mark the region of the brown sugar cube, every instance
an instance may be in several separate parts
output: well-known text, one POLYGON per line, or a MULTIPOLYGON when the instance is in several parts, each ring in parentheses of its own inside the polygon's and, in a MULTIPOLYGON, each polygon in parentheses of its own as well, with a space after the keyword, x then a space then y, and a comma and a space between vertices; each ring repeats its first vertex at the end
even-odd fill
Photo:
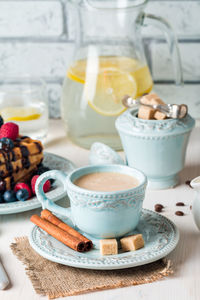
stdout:
POLYGON ((166 115, 163 113, 159 111, 156 111, 154 114, 154 119, 158 120, 162 120, 166 119, 166 115))
POLYGON ((113 255, 118 254, 118 247, 116 239, 103 239, 105 240, 100 240, 100 251, 101 255, 113 255))
POLYGON ((147 120, 153 119, 154 117, 155 110, 153 108, 141 105, 138 111, 138 118, 144 119, 147 120))
POLYGON ((150 105, 157 104, 165 104, 164 102, 157 94, 153 93, 152 94, 148 94, 143 96, 140 101, 142 102, 140 103, 147 104, 152 104, 150 105))
POLYGON ((144 247, 144 241, 142 235, 143 234, 136 234, 138 235, 134 235, 126 237, 125 237, 121 239, 120 240, 123 252, 124 251, 134 251, 143 247, 144 247))
MULTIPOLYGON (((149 120, 151 119, 162 120, 166 118, 166 115, 160 112, 153 109, 154 108, 146 107, 144 110, 144 107, 146 106, 141 106, 139 110, 138 115, 139 118, 149 120), (142 110, 141 108, 142 107, 142 110)), ((164 102, 157 94, 153 93, 152 94, 148 94, 143 96, 140 101, 141 101, 141 103, 149 105, 160 104, 165 104, 164 102)))

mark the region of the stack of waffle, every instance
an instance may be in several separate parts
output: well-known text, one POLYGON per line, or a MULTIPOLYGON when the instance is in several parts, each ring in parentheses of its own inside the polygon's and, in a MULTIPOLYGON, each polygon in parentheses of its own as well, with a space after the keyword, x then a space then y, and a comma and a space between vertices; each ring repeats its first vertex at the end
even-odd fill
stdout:
POLYGON ((0 150, 0 191, 3 191, 13 189, 14 185, 18 182, 27 182, 31 178, 33 173, 37 170, 37 166, 42 162, 43 158, 43 147, 41 142, 37 140, 34 140, 29 137, 18 137, 14 142, 14 148, 11 150, 8 149, 0 150))

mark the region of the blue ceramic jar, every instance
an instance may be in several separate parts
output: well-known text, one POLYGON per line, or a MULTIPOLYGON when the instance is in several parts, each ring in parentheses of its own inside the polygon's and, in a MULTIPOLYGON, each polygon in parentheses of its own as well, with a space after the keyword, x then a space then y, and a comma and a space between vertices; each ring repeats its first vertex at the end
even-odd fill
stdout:
POLYGON ((194 119, 189 115, 182 119, 149 120, 144 120, 137 117, 138 109, 127 110, 127 111, 118 117, 115 124, 120 136, 125 153, 127 162, 129 166, 142 170, 148 176, 148 186, 152 189, 163 189, 175 186, 178 182, 178 173, 183 169, 185 160, 186 149, 191 131, 195 124, 194 119))

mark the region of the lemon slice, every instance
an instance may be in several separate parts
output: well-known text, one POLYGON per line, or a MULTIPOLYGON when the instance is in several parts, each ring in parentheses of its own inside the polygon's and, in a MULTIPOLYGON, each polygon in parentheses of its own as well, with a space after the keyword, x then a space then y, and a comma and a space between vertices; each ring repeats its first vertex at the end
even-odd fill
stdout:
POLYGON ((3 109, 0 112, 1 115, 5 121, 27 121, 39 119, 41 116, 41 115, 37 109, 33 107, 7 107, 3 109))
POLYGON ((72 80, 75 81, 80 82, 78 83, 84 84, 85 82, 85 78, 86 64, 86 60, 78 60, 80 61, 76 61, 69 69, 67 73, 67 77, 72 80))
POLYGON ((153 83, 150 72, 147 66, 144 66, 137 69, 133 72, 131 72, 131 74, 135 79, 137 83, 137 96, 135 97, 139 97, 141 96, 145 93, 149 93, 152 89, 153 85, 153 83))
MULTIPOLYGON (((112 56, 101 56, 103 57, 99 57, 99 72, 100 72, 105 69, 110 68, 116 68, 126 72, 130 72, 138 68, 140 63, 136 60, 128 57, 112 56)), ((67 73, 67 77, 72 80, 76 81, 83 84, 85 83, 85 79, 87 68, 88 67, 87 60, 83 59, 85 60, 78 60, 73 63, 70 67, 67 73)), ((94 70, 89 70, 90 73, 94 70)))
POLYGON ((77 60, 72 64, 67 73, 67 77, 72 80, 83 85, 84 100, 86 105, 88 103, 90 107, 98 113, 105 116, 116 116, 122 113, 126 109, 122 106, 121 101, 122 97, 126 94, 136 98, 151 91, 153 84, 150 72, 149 71, 148 66, 133 58, 121 56, 102 56, 90 64, 88 59, 77 60))
POLYGON ((95 94, 93 98, 87 99, 89 106, 93 109, 98 113, 105 116, 117 116, 127 109, 123 106, 121 101, 124 95, 127 94, 133 97, 135 97, 137 93, 137 84, 133 76, 129 73, 123 72, 116 68, 106 68, 99 73, 96 84, 96 90, 95 94))

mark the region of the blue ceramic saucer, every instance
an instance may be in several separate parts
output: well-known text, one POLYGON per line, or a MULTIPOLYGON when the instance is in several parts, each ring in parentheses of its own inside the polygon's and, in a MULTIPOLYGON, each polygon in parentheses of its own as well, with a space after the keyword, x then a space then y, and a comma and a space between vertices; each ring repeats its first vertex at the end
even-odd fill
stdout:
MULTIPOLYGON (((136 251, 122 253, 120 249, 118 255, 105 256, 101 256, 100 252, 96 248, 98 248, 97 239, 92 239, 95 245, 95 248, 88 252, 82 253, 76 252, 55 239, 37 226, 33 227, 30 233, 29 240, 30 244, 36 252, 45 258, 51 261, 66 265, 80 268, 105 270, 120 269, 134 267, 141 265, 147 264, 162 258, 169 254, 177 245, 179 238, 179 233, 177 227, 167 218, 159 214, 149 210, 143 209, 140 221, 138 226, 134 233, 142 233, 145 241, 145 247, 136 251)), ((66 219, 62 220, 66 222, 66 219)))

